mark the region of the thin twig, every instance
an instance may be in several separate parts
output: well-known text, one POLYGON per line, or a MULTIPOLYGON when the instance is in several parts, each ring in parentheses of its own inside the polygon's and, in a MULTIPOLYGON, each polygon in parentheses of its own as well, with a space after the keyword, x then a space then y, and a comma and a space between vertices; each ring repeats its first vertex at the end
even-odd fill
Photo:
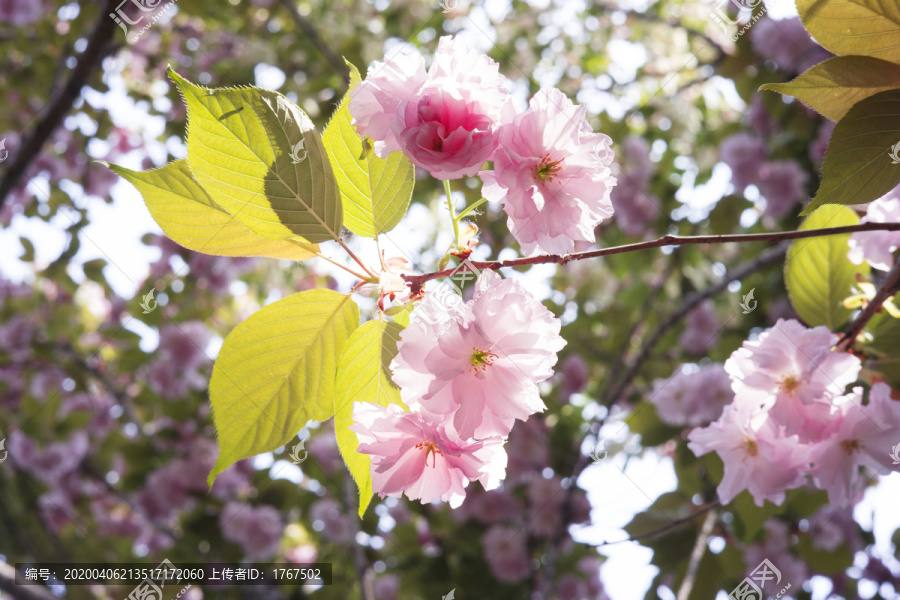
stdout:
POLYGON ((717 499, 688 515, 674 520, 670 523, 666 525, 653 530, 632 536, 626 539, 598 544, 597 547, 633 542, 655 537, 668 532, 683 524, 691 521, 697 517, 721 506, 720 501, 717 499))
POLYGON ((864 327, 881 308, 885 301, 900 289, 900 261, 899 259, 887 276, 883 284, 876 294, 861 313, 853 320, 837 344, 837 348, 843 350, 851 350, 857 337, 864 327))
MULTIPOLYGON (((477 270, 496 270, 502 268, 553 263, 563 265, 573 261, 619 254, 666 246, 759 242, 773 242, 813 237, 827 236, 866 231, 900 231, 900 223, 875 223, 870 222, 858 225, 816 229, 748 234, 689 236, 667 235, 654 240, 576 253, 560 255, 541 255, 501 261, 468 261, 477 270)), ((465 263, 457 267, 420 275, 401 275, 411 286, 413 292, 417 292, 425 282, 454 274, 472 270, 465 263)))
POLYGON ((687 600, 690 596, 702 558, 706 550, 708 538, 712 531, 716 518, 716 512, 708 512, 703 522, 695 545, 691 554, 687 570, 678 591, 677 600, 687 600))
POLYGON ((45 109, 44 117, 38 122, 30 136, 16 150, 14 159, 10 162, 0 183, 0 208, 8 195, 16 186, 25 173, 32 160, 39 154, 43 146, 61 123, 70 110, 94 71, 113 47, 111 43, 116 29, 116 23, 109 17, 109 13, 114 11, 116 0, 108 0, 102 5, 99 18, 89 38, 86 46, 62 91, 45 109))
POLYGON ((342 78, 345 84, 349 84, 349 70, 339 55, 322 39, 317 30, 298 10, 293 0, 281 0, 282 5, 286 7, 297 25, 306 36, 309 42, 319 51, 332 67, 342 78))

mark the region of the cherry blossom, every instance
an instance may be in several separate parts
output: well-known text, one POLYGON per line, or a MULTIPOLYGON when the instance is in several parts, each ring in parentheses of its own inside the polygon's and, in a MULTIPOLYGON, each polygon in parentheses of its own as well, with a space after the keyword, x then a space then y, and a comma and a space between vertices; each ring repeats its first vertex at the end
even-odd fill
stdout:
POLYGON ((496 63, 488 57, 469 48, 461 38, 441 37, 431 66, 426 73, 422 56, 412 51, 403 51, 382 62, 375 62, 369 70, 367 78, 352 91, 349 108, 358 132, 375 140, 374 151, 383 158, 393 151, 402 150, 415 165, 426 170, 435 178, 445 180, 475 175, 496 146, 501 107, 507 95, 507 84, 496 63))
POLYGON ((391 365, 395 383, 399 384, 404 402, 412 408, 452 417, 453 425, 463 438, 473 437, 507 436, 516 419, 522 420, 545 409, 536 383, 551 378, 558 351, 566 344, 559 334, 561 325, 558 319, 528 293, 520 281, 502 278, 492 271, 484 271, 475 284, 475 296, 457 311, 445 313, 440 321, 420 321, 423 327, 411 326, 402 331, 397 354, 391 365))
POLYGON ((360 441, 359 452, 371 455, 372 490, 382 496, 405 496, 427 503, 439 498, 455 507, 460 505, 465 496, 465 487, 471 481, 478 480, 487 488, 492 488, 499 484, 506 466, 506 456, 501 438, 491 438, 471 443, 462 438, 447 421, 428 413, 405 412, 397 405, 382 406, 358 401, 353 408, 353 429, 360 441))
POLYGON ((490 201, 502 203, 508 218, 508 227, 526 254, 572 252, 576 241, 594 242, 594 227, 614 214, 609 195, 616 181, 609 170, 613 160, 610 138, 603 134, 594 133, 586 120, 586 106, 576 106, 560 91, 554 88, 540 91, 533 96, 526 111, 516 114, 510 104, 504 108, 504 122, 500 129, 500 143, 493 158, 493 170, 479 172, 483 182, 482 194, 490 201))
POLYGON ((654 383, 649 399, 654 405, 661 420, 671 426, 698 426, 715 420, 721 415, 723 408, 733 400, 734 394, 731 388, 731 381, 722 364, 716 363, 701 367, 697 371, 681 368, 669 379, 657 379, 654 383))
MULTIPOLYGON (((861 264, 865 260, 872 268, 882 270, 889 270, 894 264, 893 252, 900 248, 900 231, 874 231, 853 233, 848 240, 849 249, 848 258, 855 264, 861 264)), ((900 222, 900 185, 887 195, 869 204, 866 215, 859 221, 862 223, 874 222, 878 223, 893 222, 900 222)))

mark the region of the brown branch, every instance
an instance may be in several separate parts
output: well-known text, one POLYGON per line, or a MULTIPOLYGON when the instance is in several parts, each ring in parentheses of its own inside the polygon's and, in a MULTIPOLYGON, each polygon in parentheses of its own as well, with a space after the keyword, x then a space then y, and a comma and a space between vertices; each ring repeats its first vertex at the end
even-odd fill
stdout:
POLYGON ((687 516, 672 520, 672 522, 666 525, 650 531, 634 535, 626 539, 610 542, 603 542, 597 545, 597 547, 638 541, 649 538, 655 537, 668 532, 683 524, 691 521, 698 516, 708 512, 717 508, 721 505, 719 500, 717 499, 687 516))
POLYGON ((332 67, 342 78, 345 84, 349 84, 349 70, 340 56, 322 39, 317 30, 299 11, 293 0, 281 0, 281 3, 287 8, 296 24, 306 36, 311 44, 319 51, 332 67))
POLYGON ((0 181, 0 207, 22 178, 31 162, 40 152, 43 146, 62 122, 80 95, 82 90, 95 70, 112 48, 111 42, 116 30, 116 24, 108 14, 114 10, 116 4, 115 0, 107 0, 101 7, 100 16, 88 40, 88 44, 81 55, 66 84, 58 95, 46 106, 44 116, 37 124, 31 134, 16 151, 15 157, 7 167, 4 177, 0 181))
POLYGON ((900 260, 898 260, 889 273, 883 284, 871 301, 869 301, 865 308, 851 323, 837 344, 837 348, 841 350, 849 350, 853 348, 857 337, 864 327, 881 308, 885 301, 900 290, 900 260))
MULTIPOLYGON (((468 261, 478 270, 496 270, 502 268, 553 263, 564 265, 573 261, 601 257, 666 246, 758 242, 773 242, 867 231, 900 231, 900 222, 896 223, 867 223, 856 225, 817 229, 749 234, 686 236, 667 235, 654 240, 564 255, 541 255, 501 261, 468 261)), ((420 275, 401 275, 406 282, 410 283, 412 292, 418 292, 427 281, 471 270, 465 263, 458 267, 420 275)))
POLYGON ((677 600, 688 600, 692 591, 701 560, 706 550, 709 536, 711 534, 717 515, 713 512, 709 512, 703 522, 695 545, 692 551, 688 567, 677 595, 677 600))

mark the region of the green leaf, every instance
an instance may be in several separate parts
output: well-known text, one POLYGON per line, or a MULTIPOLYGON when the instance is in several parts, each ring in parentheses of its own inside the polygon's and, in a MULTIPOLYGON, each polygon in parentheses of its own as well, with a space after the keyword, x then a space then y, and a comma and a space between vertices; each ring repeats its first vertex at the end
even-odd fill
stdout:
POLYGON ((780 512, 781 508, 766 499, 762 507, 757 506, 749 492, 745 490, 738 495, 726 508, 732 510, 736 518, 734 524, 736 534, 743 543, 750 543, 765 524, 772 516, 780 512))
MULTIPOLYGON (((843 234, 795 240, 788 249, 785 270, 785 283, 791 303, 800 317, 811 327, 823 325, 834 331, 850 317, 852 311, 843 306, 843 300, 850 295, 857 274, 866 275, 869 270, 868 264, 855 265, 847 258, 849 234, 843 234)), ((850 208, 835 206, 824 206, 816 211, 801 224, 800 229, 804 230, 853 225, 859 223, 859 217, 850 208)))
POLYGON ((344 207, 345 226, 358 235, 373 238, 394 228, 406 213, 412 194, 415 178, 414 166, 401 151, 393 152, 385 159, 380 158, 368 149, 369 141, 362 138, 353 128, 349 109, 350 93, 361 80, 358 70, 348 62, 351 80, 349 89, 324 132, 323 142, 334 168, 344 207))
POLYGON ((268 239, 255 233, 215 202, 193 176, 185 159, 174 161, 160 168, 141 172, 134 171, 112 164, 104 163, 108 168, 134 185, 141 194, 151 215, 171 240, 193 251, 222 256, 265 256, 299 261, 314 256, 318 248, 298 236, 277 240, 268 239))
MULTIPOLYGON (((865 344, 865 348, 874 350, 877 352, 889 355, 899 355, 897 350, 900 350, 900 319, 894 318, 884 310, 882 312, 875 314, 868 324, 866 329, 871 334, 873 338, 871 342, 865 344)), ((900 299, 900 296, 895 296, 895 299, 900 299)))
POLYGON ((854 54, 871 56, 900 63, 900 46, 897 42, 900 37, 900 4, 892 0, 797 0, 797 9, 805 27, 820 45, 835 54, 842 55, 854 54))
POLYGON ((218 459, 207 480, 211 486, 216 475, 238 460, 276 449, 291 439, 309 420, 324 421, 334 415, 334 386, 338 360, 351 334, 359 325, 359 310, 349 295, 321 289, 297 293, 264 307, 236 327, 225 340, 215 364, 210 384, 210 396, 220 449, 218 459))
POLYGON ((338 239, 342 225, 342 210, 339 192, 332 168, 319 136, 308 116, 296 105, 278 93, 253 87, 209 89, 195 85, 182 78, 170 68, 168 72, 184 97, 188 110, 188 164, 196 179, 223 208, 260 236, 275 239, 285 239, 298 235, 313 243, 338 239))
POLYGON ((900 167, 892 162, 891 153, 896 144, 900 143, 900 89, 878 93, 855 104, 838 123, 832 133, 823 166, 823 177, 817 195, 801 214, 807 215, 820 206, 827 204, 863 204, 882 197, 900 183, 900 167))
POLYGON ((341 454, 359 488, 360 497, 359 516, 362 517, 373 495, 371 481, 369 456, 358 452, 359 443, 356 433, 348 429, 352 423, 353 402, 373 402, 382 406, 397 404, 407 409, 401 400, 399 388, 391 381, 389 366, 397 352, 397 344, 402 326, 381 320, 374 320, 364 324, 353 333, 342 354, 338 365, 335 392, 335 434, 341 454))
POLYGON ((833 121, 838 121, 848 112, 853 105, 866 98, 883 91, 900 88, 900 65, 868 56, 837 56, 829 59, 814 66, 790 82, 765 84, 759 89, 773 91, 795 97, 833 121))

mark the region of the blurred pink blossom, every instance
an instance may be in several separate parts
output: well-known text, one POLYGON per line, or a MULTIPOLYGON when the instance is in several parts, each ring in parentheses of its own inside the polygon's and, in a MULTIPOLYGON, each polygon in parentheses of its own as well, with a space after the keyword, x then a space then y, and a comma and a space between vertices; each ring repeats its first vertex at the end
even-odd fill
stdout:
POLYGON ((805 187, 808 180, 808 174, 794 161, 788 160, 766 162, 760 166, 758 186, 761 194, 767 199, 765 214, 778 218, 788 215, 793 207, 806 197, 805 187))
POLYGON ((654 405, 661 420, 672 426, 689 426, 694 427, 706 424, 719 418, 724 407, 733 400, 734 394, 731 388, 731 381, 722 364, 716 363, 701 367, 698 372, 686 372, 682 367, 670 379, 657 379, 654 383, 649 399, 654 405))
POLYGON ((252 560, 263 560, 273 557, 278 550, 283 528, 281 514, 277 509, 271 506, 263 506, 255 507, 236 502, 229 502, 223 509, 220 515, 220 523, 223 538, 240 545, 244 553, 245 558, 252 560))
POLYGON ((720 159, 731 168, 732 174, 731 181, 735 189, 735 193, 741 194, 747 186, 758 183, 759 172, 767 157, 765 146, 762 140, 746 132, 739 132, 726 138, 721 142, 720 151, 720 159))
POLYGON ((527 534, 523 529, 495 525, 488 530, 482 539, 483 552, 492 573, 499 581, 507 583, 516 583, 526 578, 531 571, 525 543, 527 534))
MULTIPOLYGON (((864 260, 873 268, 881 270, 890 270, 894 263, 893 252, 900 248, 900 231, 873 231, 852 233, 848 242, 849 247, 848 258, 855 264, 861 264, 864 260)), ((862 223, 876 222, 874 223, 900 222, 900 185, 887 195, 869 204, 866 215, 859 221, 862 223)))

